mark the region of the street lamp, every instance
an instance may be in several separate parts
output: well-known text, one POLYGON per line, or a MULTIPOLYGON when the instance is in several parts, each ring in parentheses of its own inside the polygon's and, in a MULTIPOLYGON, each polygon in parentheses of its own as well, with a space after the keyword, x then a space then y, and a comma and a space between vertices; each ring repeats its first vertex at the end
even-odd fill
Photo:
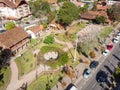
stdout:
POLYGON ((77 49, 77 45, 78 41, 78 36, 79 35, 75 34, 77 36, 77 40, 75 40, 75 48, 74 59, 73 61, 76 61, 76 55, 77 51, 76 53, 77 49))

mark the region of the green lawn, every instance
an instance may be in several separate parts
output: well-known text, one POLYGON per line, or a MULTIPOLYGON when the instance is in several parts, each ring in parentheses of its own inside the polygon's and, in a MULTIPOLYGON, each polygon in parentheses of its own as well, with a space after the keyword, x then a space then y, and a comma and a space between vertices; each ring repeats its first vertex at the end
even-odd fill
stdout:
MULTIPOLYGON (((57 73, 53 73, 43 74, 43 75, 39 77, 28 86, 28 90, 47 90, 46 87, 46 83, 47 85, 49 80, 49 84, 51 88, 58 83, 59 73, 61 72, 55 72, 57 73)), ((61 75, 63 76, 62 73, 61 75)))
POLYGON ((30 46, 33 46, 41 40, 38 38, 36 39, 30 39, 30 46))
POLYGON ((15 60, 19 69, 19 76, 21 76, 29 72, 34 69, 36 65, 34 64, 36 64, 36 60, 33 54, 32 53, 32 49, 29 50, 22 55, 24 56, 16 58, 15 60))
POLYGON ((73 27, 72 25, 68 31, 69 34, 73 34, 78 32, 82 29, 85 28, 86 24, 84 23, 77 23, 73 25, 73 27))
MULTIPOLYGON (((62 60, 63 58, 61 58, 61 55, 62 55, 66 53, 64 51, 59 48, 57 46, 54 46, 54 45, 44 46, 41 48, 41 54, 47 53, 47 52, 50 52, 50 51, 57 51, 59 53, 58 58, 56 60, 53 60, 51 59, 52 60, 46 61, 45 59, 43 59, 40 61, 42 63, 42 62, 44 63, 45 62, 45 64, 46 64, 51 67, 52 69, 55 69, 56 67, 64 63, 65 64, 65 62, 62 63, 62 60)), ((67 58, 67 57, 66 58, 67 58)), ((65 59, 64 59, 65 60, 65 59)), ((68 60, 68 59, 67 60, 68 60)))
POLYGON ((101 31, 99 36, 101 36, 99 37, 103 39, 107 36, 114 30, 112 26, 106 26, 108 27, 103 27, 105 28, 101 31))
POLYGON ((4 67, 1 71, 1 73, 4 73, 4 78, 3 79, 4 83, 0 82, 0 90, 6 90, 6 88, 10 81, 11 73, 10 68, 8 66, 5 70, 4 67))

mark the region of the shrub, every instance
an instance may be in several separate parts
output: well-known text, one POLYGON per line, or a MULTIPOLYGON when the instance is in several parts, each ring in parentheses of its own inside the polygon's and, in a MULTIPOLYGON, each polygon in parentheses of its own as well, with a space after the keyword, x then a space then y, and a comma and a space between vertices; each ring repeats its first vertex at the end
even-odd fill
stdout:
POLYGON ((63 65, 67 63, 69 58, 68 59, 68 54, 66 53, 62 53, 59 57, 58 62, 61 64, 59 65, 63 65))
POLYGON ((52 35, 50 35, 46 37, 44 41, 44 43, 49 44, 53 44, 54 40, 54 36, 52 35))
POLYGON ((105 49, 105 47, 101 46, 100 49, 102 53, 105 49))
POLYGON ((89 55, 90 55, 91 58, 95 58, 95 52, 93 51, 91 51, 89 55))
POLYGON ((5 25, 6 30, 10 30, 14 28, 15 26, 14 22, 10 22, 5 25))

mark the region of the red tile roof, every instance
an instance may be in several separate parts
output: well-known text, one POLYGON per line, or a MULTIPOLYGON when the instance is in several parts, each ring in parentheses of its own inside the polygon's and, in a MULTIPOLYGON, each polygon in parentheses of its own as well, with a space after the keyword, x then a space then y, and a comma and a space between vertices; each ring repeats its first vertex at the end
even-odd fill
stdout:
POLYGON ((19 27, 15 27, 15 28, 11 30, 7 30, 7 31, 1 34, 0 35, 0 43, 6 47, 8 48, 14 45, 24 39, 29 36, 23 29, 24 28, 19 27))
MULTIPOLYGON (((23 0, 15 0, 15 3, 12 2, 14 1, 6 0, 0 0, 0 3, 3 3, 8 6, 12 8, 16 8, 23 0)), ((25 0, 24 1, 27 3, 25 0)))
POLYGON ((43 25, 39 25, 41 26, 35 26, 30 29, 32 32, 36 34, 37 33, 42 30, 43 30, 44 26, 43 28, 43 25))
POLYGON ((100 13, 96 11, 89 11, 81 15, 81 18, 91 20, 96 18, 96 16, 100 13))

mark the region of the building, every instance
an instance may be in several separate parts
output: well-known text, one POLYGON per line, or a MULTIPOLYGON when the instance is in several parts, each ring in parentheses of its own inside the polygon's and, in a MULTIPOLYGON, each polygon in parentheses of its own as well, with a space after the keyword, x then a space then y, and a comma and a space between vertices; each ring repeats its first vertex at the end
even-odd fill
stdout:
POLYGON ((30 38, 36 39, 38 37, 42 36, 43 31, 42 31, 44 27, 42 26, 44 25, 39 25, 41 26, 34 26, 31 28, 30 29, 30 30, 25 31, 32 37, 30 38))
POLYGON ((19 19, 20 19, 27 16, 31 14, 30 9, 28 3, 24 0, 0 0, 0 16, 8 19, 14 19, 12 20, 19 19))
POLYGON ((13 54, 15 54, 23 50, 24 48, 25 50, 25 48, 29 43, 29 35, 22 29, 24 28, 19 27, 15 27, 15 28, 11 30, 7 30, 7 31, 1 34, 0 35, 0 47, 2 47, 4 49, 10 49, 11 50, 13 54))

